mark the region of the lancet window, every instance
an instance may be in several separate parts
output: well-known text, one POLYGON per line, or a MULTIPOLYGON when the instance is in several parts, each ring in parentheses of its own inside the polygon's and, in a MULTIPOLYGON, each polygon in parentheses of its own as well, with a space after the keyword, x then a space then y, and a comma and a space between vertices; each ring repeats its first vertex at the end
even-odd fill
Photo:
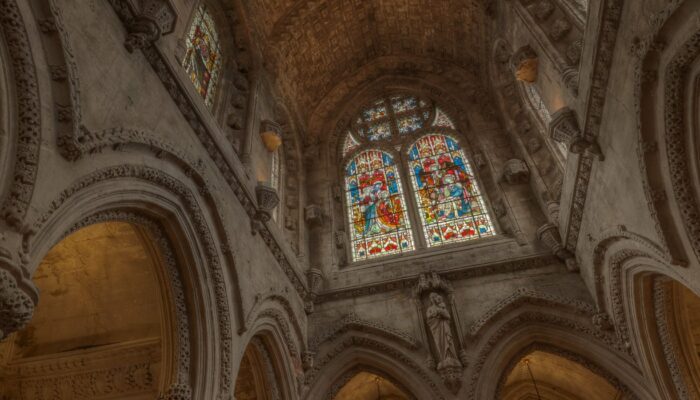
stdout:
POLYGON ((212 17, 205 6, 201 5, 195 10, 195 15, 188 31, 186 39, 186 52, 182 64, 190 78, 195 88, 204 100, 207 107, 212 105, 217 84, 221 69, 222 59, 219 37, 212 17))
POLYGON ((402 94, 384 97, 369 104, 353 120, 339 146, 344 163, 345 196, 352 260, 357 261, 491 236, 495 233, 480 187, 466 154, 460 144, 460 135, 452 119, 431 101, 415 96, 402 94))

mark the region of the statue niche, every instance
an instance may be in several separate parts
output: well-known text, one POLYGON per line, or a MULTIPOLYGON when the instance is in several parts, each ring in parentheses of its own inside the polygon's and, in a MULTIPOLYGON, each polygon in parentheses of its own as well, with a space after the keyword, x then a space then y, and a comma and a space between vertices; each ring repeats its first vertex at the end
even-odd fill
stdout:
POLYGON ((453 393, 457 393, 461 386, 463 368, 467 365, 466 356, 460 338, 452 294, 453 288, 435 272, 420 275, 419 281, 414 291, 419 314, 423 320, 423 333, 431 354, 427 361, 429 368, 434 369, 438 372, 444 383, 453 393))

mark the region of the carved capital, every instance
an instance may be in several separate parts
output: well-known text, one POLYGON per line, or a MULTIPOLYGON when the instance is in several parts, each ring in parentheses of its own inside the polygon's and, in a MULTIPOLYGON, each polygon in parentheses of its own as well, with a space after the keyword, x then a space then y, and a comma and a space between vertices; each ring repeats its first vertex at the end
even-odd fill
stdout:
POLYGON ((22 329, 31 318, 36 304, 38 300, 38 290, 31 280, 23 276, 21 268, 15 265, 11 260, 7 251, 0 252, 0 341, 12 333, 22 329))
POLYGON ((574 255, 565 248, 562 243, 559 231, 556 225, 548 223, 539 228, 537 231, 537 236, 540 241, 551 250, 553 254, 565 263, 568 270, 575 273, 579 269, 575 259, 574 255))
POLYGON ((515 74, 516 79, 528 83, 532 83, 537 80, 538 72, 538 57, 534 50, 528 45, 526 45, 518 49, 511 57, 511 64, 515 74))
POLYGON ((177 18, 176 12, 169 0, 132 0, 131 5, 134 11, 134 17, 127 27, 127 37, 124 45, 129 52, 139 49, 145 48, 155 43, 160 37, 172 32, 174 29, 177 18))
POLYGON ((572 153, 579 154, 588 154, 602 160, 603 156, 599 146, 595 141, 591 141, 585 138, 579 126, 575 112, 568 107, 564 107, 553 114, 549 127, 549 134, 550 138, 557 142, 565 144, 572 153))

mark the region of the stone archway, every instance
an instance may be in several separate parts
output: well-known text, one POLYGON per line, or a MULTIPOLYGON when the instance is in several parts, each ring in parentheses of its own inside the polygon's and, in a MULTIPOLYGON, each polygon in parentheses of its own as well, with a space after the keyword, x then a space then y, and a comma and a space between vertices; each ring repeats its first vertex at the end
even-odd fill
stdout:
POLYGON ((235 384, 234 393, 235 400, 279 400, 287 398, 280 386, 279 381, 280 380, 278 372, 275 367, 268 346, 263 338, 255 336, 250 342, 246 348, 242 358, 235 384))
POLYGON ((138 226, 127 222, 102 222, 79 229, 60 241, 45 255, 33 278, 42 295, 33 317, 27 326, 0 344, 0 364, 4 364, 2 394, 16 399, 52 397, 58 399, 97 399, 118 397, 122 399, 151 399, 168 386, 165 356, 168 352, 173 319, 167 311, 171 308, 167 279, 163 274, 161 256, 147 232, 138 226))

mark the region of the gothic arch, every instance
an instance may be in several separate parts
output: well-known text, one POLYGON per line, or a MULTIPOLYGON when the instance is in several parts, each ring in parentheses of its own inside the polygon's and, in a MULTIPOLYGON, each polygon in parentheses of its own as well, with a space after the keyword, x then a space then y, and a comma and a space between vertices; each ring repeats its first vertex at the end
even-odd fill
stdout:
POLYGON ((656 223, 656 229, 670 258, 677 260, 675 264, 681 264, 687 260, 697 267, 700 256, 700 222, 699 209, 700 183, 698 179, 697 151, 699 138, 697 114, 690 110, 696 110, 700 101, 698 86, 700 58, 700 32, 691 16, 698 12, 698 3, 691 1, 676 1, 669 4, 655 16, 656 23, 647 37, 635 40, 631 51, 639 57, 635 73, 635 97, 639 128, 638 152, 648 207, 656 223))
POLYGON ((314 365, 313 369, 309 371, 312 378, 305 381, 306 387, 305 398, 312 399, 331 399, 343 384, 347 383, 349 373, 356 374, 359 370, 381 371, 380 376, 388 377, 391 381, 404 388, 407 393, 419 399, 445 399, 434 378, 421 368, 417 361, 407 361, 408 356, 400 350, 392 349, 392 346, 369 339, 350 335, 345 339, 333 350, 320 360, 323 364, 318 366, 314 365))
POLYGON ((405 385, 398 381, 392 376, 386 373, 382 370, 368 365, 361 364, 357 364, 349 367, 334 381, 322 399, 325 400, 334 400, 339 393, 343 388, 347 384, 358 374, 362 372, 367 372, 387 380, 398 388, 412 400, 416 400, 416 398, 405 385))
MULTIPOLYGON (((178 324, 181 341, 189 340, 190 350, 180 350, 179 357, 192 370, 209 371, 200 382, 189 382, 190 377, 184 374, 180 378, 190 385, 196 395, 213 396, 213 393, 228 393, 232 386, 231 369, 231 353, 232 340, 230 307, 220 259, 209 222, 200 209, 194 196, 183 183, 161 171, 143 166, 122 166, 99 170, 83 178, 62 192, 61 196, 52 203, 51 208, 35 223, 36 234, 25 239, 25 248, 28 252, 28 270, 34 271, 42 257, 54 243, 76 227, 100 221, 121 220, 131 221, 137 224, 148 224, 158 227, 163 234, 157 239, 161 243, 169 243, 173 250, 171 260, 181 280, 179 285, 184 288, 182 303, 188 305, 187 309, 178 308, 178 321, 187 321, 178 324), (210 354, 205 349, 216 348, 221 360, 207 357, 190 357, 190 354, 210 354), (214 377, 219 371, 219 387, 214 387, 214 377), (196 321, 191 319, 195 315, 199 316, 196 321)), ((173 396, 181 390, 177 385, 170 388, 173 396)))
POLYGON ((504 379, 495 379, 488 371, 505 371, 522 357, 523 352, 528 352, 535 348, 544 349, 581 363, 605 378, 615 387, 624 393, 628 393, 642 399, 652 399, 640 374, 630 360, 617 350, 613 350, 614 346, 601 338, 596 338, 591 329, 584 328, 582 324, 564 320, 557 316, 533 313, 522 313, 502 325, 496 333, 478 347, 482 349, 477 358, 472 370, 472 385, 467 399, 495 398, 504 379), (580 354, 587 354, 585 358, 580 354))

